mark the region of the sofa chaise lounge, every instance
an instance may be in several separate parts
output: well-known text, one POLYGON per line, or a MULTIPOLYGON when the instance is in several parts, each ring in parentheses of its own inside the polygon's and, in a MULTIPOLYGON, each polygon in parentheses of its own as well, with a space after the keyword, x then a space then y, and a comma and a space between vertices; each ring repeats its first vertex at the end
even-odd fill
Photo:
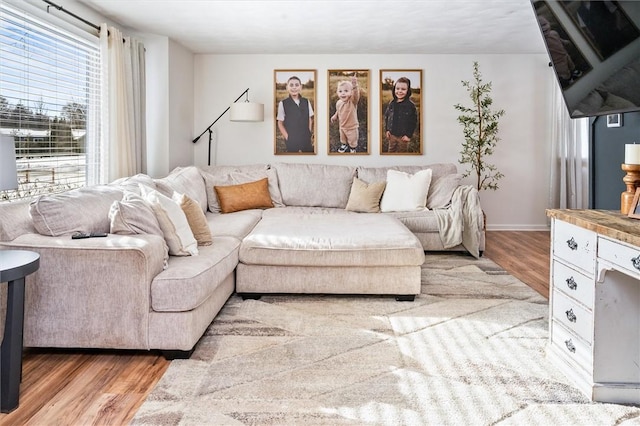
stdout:
MULTIPOLYGON (((158 349, 168 358, 189 356, 196 343, 229 297, 236 291, 252 295, 278 292, 382 294, 409 296, 419 293, 420 267, 426 251, 459 250, 478 256, 484 248, 482 213, 475 189, 460 184, 461 178, 454 164, 436 164, 421 166, 367 167, 279 163, 268 165, 181 167, 159 180, 140 174, 108 184, 76 189, 60 194, 42 196, 29 202, 0 203, 0 249, 21 249, 37 251, 41 256, 40 269, 26 279, 24 345, 28 347, 158 349), (429 169, 430 180, 423 209, 408 211, 386 211, 381 213, 349 208, 356 192, 356 183, 371 189, 374 183, 383 183, 382 200, 387 196, 389 169, 410 177, 429 169), (346 257, 344 266, 336 253, 315 252, 311 257, 290 251, 265 255, 265 245, 255 244, 255 237, 290 229, 290 237, 302 235, 285 226, 312 220, 323 222, 316 229, 333 229, 334 238, 342 238, 340 244, 354 244, 357 250, 346 257), (159 198, 176 200, 176 194, 193 203, 204 219, 211 244, 197 246, 167 237, 167 224, 154 234, 144 224, 155 215, 161 226, 159 198), (246 188, 261 181, 267 189, 270 205, 252 208, 246 188), (71 235, 79 231, 107 232, 107 238, 71 239, 71 235), (380 226, 389 226, 388 233, 401 235, 396 241, 386 240, 380 226), (229 194, 231 189, 240 191, 240 208, 229 194), (367 238, 361 233, 368 229, 383 236, 367 238), (376 284, 376 277, 384 279, 384 284, 376 284), (375 221, 382 215, 392 220, 375 221), (176 244, 187 252, 176 252, 176 244), (353 228, 352 238, 344 238, 353 228)), ((320 234, 303 234, 300 243, 307 250, 320 234)))

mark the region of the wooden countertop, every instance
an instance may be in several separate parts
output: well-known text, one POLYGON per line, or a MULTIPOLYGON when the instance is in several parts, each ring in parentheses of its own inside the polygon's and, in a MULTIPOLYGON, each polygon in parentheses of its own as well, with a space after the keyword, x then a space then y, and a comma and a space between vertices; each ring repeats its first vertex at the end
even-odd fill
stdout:
POLYGON ((640 248, 640 220, 627 217, 626 215, 622 215, 619 211, 609 210, 581 209, 547 209, 545 214, 549 217, 555 218, 595 232, 599 234, 619 241, 628 243, 640 248))

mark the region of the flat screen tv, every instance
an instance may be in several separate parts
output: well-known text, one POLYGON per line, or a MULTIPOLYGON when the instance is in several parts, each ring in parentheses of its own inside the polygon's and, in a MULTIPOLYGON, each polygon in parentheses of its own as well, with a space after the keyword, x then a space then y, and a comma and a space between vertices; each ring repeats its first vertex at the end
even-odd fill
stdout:
POLYGON ((640 1, 591 1, 531 0, 532 5, 543 39, 570 115, 573 118, 640 111, 640 1))

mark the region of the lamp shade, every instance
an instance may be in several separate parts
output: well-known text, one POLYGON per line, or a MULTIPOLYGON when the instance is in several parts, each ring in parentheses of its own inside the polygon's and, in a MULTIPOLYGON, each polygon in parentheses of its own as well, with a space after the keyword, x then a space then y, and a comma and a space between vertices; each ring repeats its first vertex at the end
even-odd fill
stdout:
POLYGON ((251 122, 259 122, 264 121, 264 105, 260 103, 246 102, 236 102, 231 105, 230 110, 230 121, 251 122))
POLYGON ((15 146, 14 137, 9 135, 0 135, 0 190, 14 190, 18 188, 15 146))

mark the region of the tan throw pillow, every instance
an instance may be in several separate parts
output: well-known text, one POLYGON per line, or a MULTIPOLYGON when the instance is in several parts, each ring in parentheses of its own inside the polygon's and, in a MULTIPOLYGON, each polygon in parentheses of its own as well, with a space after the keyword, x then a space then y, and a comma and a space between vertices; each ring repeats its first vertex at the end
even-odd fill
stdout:
POLYGON ((199 204, 185 194, 180 194, 175 191, 173 198, 182 209, 185 214, 188 223, 199 246, 206 246, 212 244, 212 235, 206 219, 206 217, 199 204))
POLYGON ((220 204, 221 213, 228 213, 250 209, 262 209, 274 207, 268 188, 268 178, 264 178, 257 181, 237 185, 221 186, 213 186, 220 204))
POLYGON ((369 213, 375 213, 380 212, 380 200, 386 186, 386 181, 382 181, 369 184, 357 178, 354 178, 351 189, 347 205, 345 209, 351 211, 369 213))

